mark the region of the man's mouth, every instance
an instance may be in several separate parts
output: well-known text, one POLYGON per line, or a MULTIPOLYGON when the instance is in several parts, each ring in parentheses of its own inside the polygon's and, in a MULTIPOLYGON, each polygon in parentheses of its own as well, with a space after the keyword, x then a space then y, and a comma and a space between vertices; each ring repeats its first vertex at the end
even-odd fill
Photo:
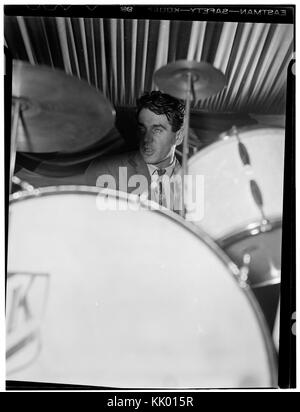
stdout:
POLYGON ((143 145, 142 147, 142 151, 146 154, 152 154, 153 152, 152 148, 149 146, 143 145))

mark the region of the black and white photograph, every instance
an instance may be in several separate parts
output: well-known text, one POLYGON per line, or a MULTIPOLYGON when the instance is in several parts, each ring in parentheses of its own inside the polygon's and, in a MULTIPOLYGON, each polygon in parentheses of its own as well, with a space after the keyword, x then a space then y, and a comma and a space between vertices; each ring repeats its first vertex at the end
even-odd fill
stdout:
POLYGON ((172 5, 126 5, 108 6, 4 5, 6 206, 6 389, 43 388, 59 385, 115 390, 257 390, 295 387, 295 216, 295 147, 295 6, 225 5, 220 6, 172 5))

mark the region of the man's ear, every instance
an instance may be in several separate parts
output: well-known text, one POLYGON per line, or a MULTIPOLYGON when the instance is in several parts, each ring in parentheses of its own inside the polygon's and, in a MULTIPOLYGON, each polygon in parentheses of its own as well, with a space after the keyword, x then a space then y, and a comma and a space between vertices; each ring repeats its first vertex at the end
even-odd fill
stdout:
POLYGON ((183 141, 184 133, 184 128, 182 127, 176 132, 175 141, 176 146, 180 145, 183 141))

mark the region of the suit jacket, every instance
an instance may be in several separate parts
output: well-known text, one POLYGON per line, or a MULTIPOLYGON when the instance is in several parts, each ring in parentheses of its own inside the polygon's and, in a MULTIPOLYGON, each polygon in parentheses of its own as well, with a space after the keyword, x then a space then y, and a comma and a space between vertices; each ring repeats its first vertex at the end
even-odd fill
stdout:
MULTIPOLYGON (((140 195, 146 191, 149 195, 150 191, 151 179, 147 165, 139 151, 136 151, 109 158, 102 158, 94 160, 87 169, 85 174, 87 185, 104 187, 105 175, 112 176, 115 181, 115 186, 110 184, 109 187, 116 190, 124 191, 128 193, 133 193, 140 195), (141 177, 143 181, 140 182, 137 176, 141 177)), ((175 164, 174 174, 180 173, 181 169, 180 163, 176 159, 176 166, 175 164)), ((106 182, 110 183, 108 177, 106 182)))
POLYGON ((109 187, 118 190, 125 191, 131 194, 135 189, 131 183, 135 179, 131 179, 133 176, 140 175, 145 182, 145 187, 142 187, 143 191, 148 190, 151 180, 147 165, 139 152, 137 151, 122 154, 117 156, 97 159, 90 164, 85 174, 87 184, 93 186, 98 186, 103 187, 106 179, 102 177, 108 175, 114 178, 116 186, 109 184, 109 187))

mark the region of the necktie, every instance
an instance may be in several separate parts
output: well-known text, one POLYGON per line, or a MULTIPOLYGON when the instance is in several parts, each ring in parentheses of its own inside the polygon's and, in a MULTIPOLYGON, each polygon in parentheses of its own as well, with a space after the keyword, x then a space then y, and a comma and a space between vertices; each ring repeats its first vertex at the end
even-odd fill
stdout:
POLYGON ((162 181, 161 177, 166 173, 166 169, 157 169, 157 173, 159 177, 159 205, 161 205, 162 207, 163 201, 163 192, 162 181))

